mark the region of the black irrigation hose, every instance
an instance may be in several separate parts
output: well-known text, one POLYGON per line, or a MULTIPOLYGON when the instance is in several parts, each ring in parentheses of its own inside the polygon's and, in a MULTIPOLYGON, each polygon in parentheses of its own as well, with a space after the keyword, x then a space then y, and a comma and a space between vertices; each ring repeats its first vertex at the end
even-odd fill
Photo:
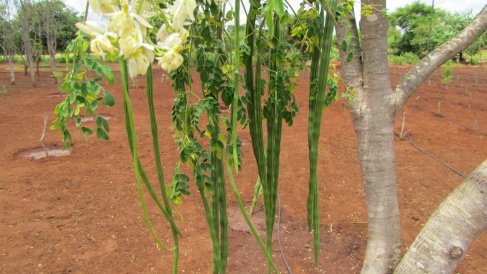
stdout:
POLYGON ((280 232, 281 220, 281 207, 280 198, 278 194, 277 199, 278 207, 277 234, 277 238, 281 257, 288 273, 288 274, 292 274, 293 273, 285 256, 281 242, 280 232))
MULTIPOLYGON (((418 145, 410 138, 404 138, 403 140, 407 141, 409 143, 415 148, 422 153, 431 158, 437 162, 444 166, 450 170, 456 175, 462 178, 466 178, 466 175, 465 175, 460 171, 439 158, 433 154, 427 151, 418 145)), ((399 136, 399 134, 395 133, 394 133, 398 138, 399 136)))

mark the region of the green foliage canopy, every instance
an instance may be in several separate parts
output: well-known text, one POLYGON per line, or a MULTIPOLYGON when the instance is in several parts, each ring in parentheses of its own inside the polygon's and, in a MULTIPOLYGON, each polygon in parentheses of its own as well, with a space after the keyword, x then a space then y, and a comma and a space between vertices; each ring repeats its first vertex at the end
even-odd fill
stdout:
MULTIPOLYGON (((420 58, 424 56, 433 49, 452 38, 468 25, 473 18, 472 13, 454 13, 427 5, 418 1, 398 9, 389 15, 391 26, 389 33, 388 42, 392 55, 400 55, 404 53, 409 52, 416 54, 420 58)), ((485 35, 483 35, 484 39, 479 39, 478 43, 466 50, 471 54, 475 54, 482 47, 486 45, 485 35)))

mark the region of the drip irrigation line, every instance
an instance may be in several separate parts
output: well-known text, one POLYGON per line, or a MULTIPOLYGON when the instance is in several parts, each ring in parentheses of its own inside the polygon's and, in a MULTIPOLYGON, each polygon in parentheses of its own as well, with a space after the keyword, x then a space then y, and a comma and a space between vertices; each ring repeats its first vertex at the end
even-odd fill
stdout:
MULTIPOLYGON (((425 99, 431 99, 441 101, 445 101, 465 108, 470 109, 473 111, 487 111, 487 109, 483 108, 484 107, 479 105, 473 104, 469 105, 462 102, 455 101, 451 99, 443 97, 438 96, 434 96, 438 94, 437 93, 429 92, 425 92, 427 96, 422 95, 418 96, 425 99)), ((444 95, 446 94, 442 94, 440 95, 444 95)))
MULTIPOLYGON (((439 158, 433 154, 427 151, 418 145, 410 138, 405 138, 401 139, 404 140, 408 142, 415 148, 422 153, 431 158, 442 165, 449 169, 458 176, 464 178, 466 178, 466 175, 465 175, 460 171, 444 161, 439 158)), ((398 138, 399 136, 399 134, 395 132, 394 133, 398 138)))
POLYGON ((277 239, 281 256, 282 259, 284 263, 288 274, 292 274, 293 273, 288 263, 284 253, 283 250, 281 242, 280 234, 281 226, 281 208, 280 197, 278 193, 277 195, 278 211, 277 230, 277 239))
POLYGON ((451 119, 443 115, 443 114, 432 111, 429 110, 423 107, 418 105, 414 105, 414 107, 424 111, 427 112, 431 113, 437 116, 446 120, 451 123, 464 128, 472 131, 480 135, 487 136, 487 132, 484 132, 470 127, 458 122, 451 119))

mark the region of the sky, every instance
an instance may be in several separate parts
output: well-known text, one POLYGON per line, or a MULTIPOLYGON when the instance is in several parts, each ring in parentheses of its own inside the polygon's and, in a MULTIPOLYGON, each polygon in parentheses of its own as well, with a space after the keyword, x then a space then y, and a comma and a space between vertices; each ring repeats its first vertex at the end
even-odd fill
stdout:
MULTIPOLYGON (((456 12, 466 12, 471 11, 475 16, 487 2, 484 0, 435 0, 435 6, 449 11, 456 12)), ((82 14, 84 10, 87 0, 63 0, 66 4, 82 14)), ((414 2, 416 0, 391 0, 387 2, 387 7, 389 11, 393 11, 398 8, 414 2)), ((295 9, 299 6, 300 0, 288 0, 295 9)), ((419 1, 431 6, 432 0, 421 0, 419 1)), ((89 14, 89 20, 98 20, 94 14, 89 14)), ((248 6, 248 0, 243 0, 244 4, 245 2, 248 6)), ((356 6, 361 1, 356 1, 356 6)))

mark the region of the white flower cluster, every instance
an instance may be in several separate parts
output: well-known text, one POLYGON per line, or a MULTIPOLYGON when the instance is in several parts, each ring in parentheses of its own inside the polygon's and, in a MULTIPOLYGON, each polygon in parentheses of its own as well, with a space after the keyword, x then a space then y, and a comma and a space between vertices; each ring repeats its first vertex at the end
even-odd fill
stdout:
POLYGON ((127 61, 129 75, 131 78, 145 74, 149 65, 156 59, 161 67, 167 71, 175 70, 184 62, 180 52, 188 38, 187 21, 194 21, 193 13, 196 8, 196 0, 176 0, 174 4, 163 10, 159 10, 157 1, 143 0, 89 0, 90 6, 94 12, 106 15, 109 19, 107 25, 102 27, 93 22, 77 23, 76 27, 91 37, 90 50, 103 58, 108 54, 117 54, 127 61), (152 42, 147 32, 154 27, 148 21, 153 16, 160 16, 163 22, 157 33, 156 42, 152 42))

